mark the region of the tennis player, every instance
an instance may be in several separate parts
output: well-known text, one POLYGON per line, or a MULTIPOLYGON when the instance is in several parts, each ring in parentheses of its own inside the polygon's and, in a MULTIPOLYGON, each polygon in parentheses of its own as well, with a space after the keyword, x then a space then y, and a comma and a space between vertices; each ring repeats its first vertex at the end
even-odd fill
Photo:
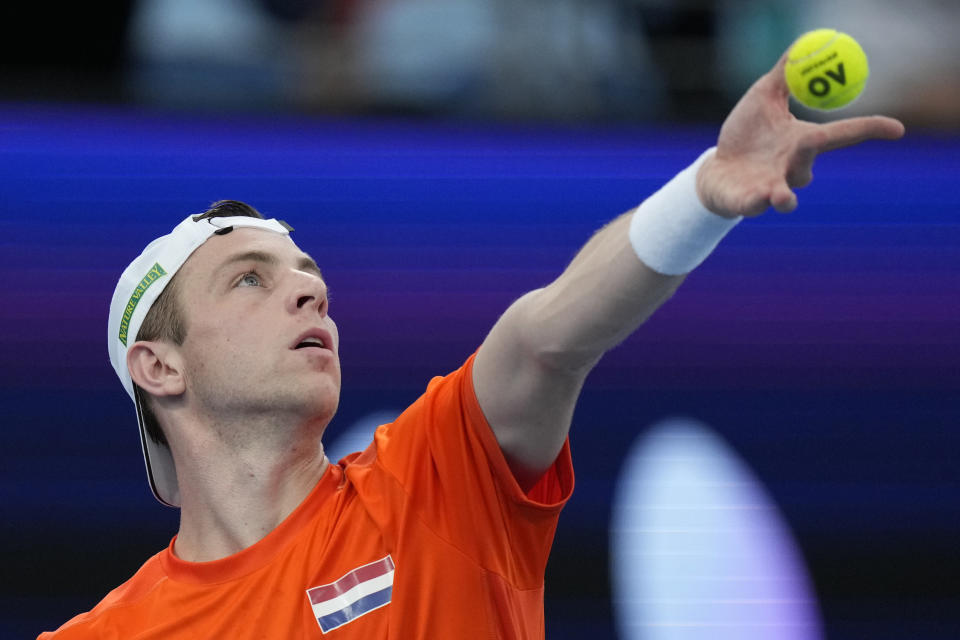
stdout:
POLYGON ((112 300, 108 339, 111 360, 136 409, 150 484, 159 501, 181 509, 180 530, 172 542, 89 612, 81 614, 41 639, 359 638, 544 638, 544 572, 560 510, 575 485, 567 438, 574 406, 586 376, 599 359, 653 313, 741 218, 796 208, 795 188, 807 185, 817 154, 872 138, 895 139, 904 133, 900 122, 884 117, 855 118, 824 124, 801 122, 789 115, 782 61, 750 88, 722 125, 717 144, 640 205, 596 232, 557 280, 520 298, 506 310, 475 353, 456 371, 431 381, 424 394, 393 422, 379 427, 369 448, 337 462, 326 459, 320 439, 337 408, 340 388, 339 338, 329 305, 326 282, 315 261, 294 243, 286 223, 264 219, 248 204, 224 200, 150 244, 122 275, 112 300))

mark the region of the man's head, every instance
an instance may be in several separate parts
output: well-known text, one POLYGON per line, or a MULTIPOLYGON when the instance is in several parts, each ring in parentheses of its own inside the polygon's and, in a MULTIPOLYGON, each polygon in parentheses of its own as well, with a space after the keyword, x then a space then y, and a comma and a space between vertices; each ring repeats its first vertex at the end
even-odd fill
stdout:
POLYGON ((337 329, 327 314, 326 286, 315 263, 289 239, 287 226, 274 220, 265 220, 250 206, 234 201, 221 201, 202 215, 187 218, 169 234, 152 242, 125 271, 117 287, 111 307, 109 343, 112 363, 137 407, 147 470, 155 494, 162 502, 175 506, 179 503, 179 491, 164 428, 174 415, 189 415, 194 422, 220 422, 220 435, 229 438, 253 437, 240 428, 245 419, 260 413, 282 420, 327 422, 333 414, 339 394, 340 371, 336 353, 337 329), (323 348, 313 346, 318 339, 326 343, 323 348))

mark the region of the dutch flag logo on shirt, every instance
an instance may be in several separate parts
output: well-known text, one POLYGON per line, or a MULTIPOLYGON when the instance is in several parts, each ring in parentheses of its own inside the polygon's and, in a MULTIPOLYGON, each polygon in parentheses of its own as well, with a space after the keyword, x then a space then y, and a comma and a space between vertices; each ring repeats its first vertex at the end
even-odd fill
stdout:
POLYGON ((394 571, 394 564, 391 555, 352 570, 334 582, 309 589, 306 592, 319 625, 324 634, 391 602, 394 571))

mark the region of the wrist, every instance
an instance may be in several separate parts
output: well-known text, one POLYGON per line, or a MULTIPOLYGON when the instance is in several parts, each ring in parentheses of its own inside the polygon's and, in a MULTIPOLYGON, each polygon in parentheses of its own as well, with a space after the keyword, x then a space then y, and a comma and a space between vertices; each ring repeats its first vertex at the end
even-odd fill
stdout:
POLYGON ((743 219, 740 215, 722 210, 722 208, 715 205, 714 199, 710 198, 707 194, 705 174, 709 171, 711 163, 716 162, 716 149, 714 148, 704 153, 699 160, 699 166, 695 174, 695 187, 697 196, 704 208, 716 215, 726 219, 735 220, 743 219))
POLYGON ((716 149, 712 148, 705 152, 695 161, 637 207, 632 217, 629 233, 631 243, 638 257, 651 269, 665 275, 679 275, 689 273, 709 255, 721 240, 743 217, 737 216, 732 218, 714 213, 702 201, 698 187, 698 171, 713 155, 716 149))

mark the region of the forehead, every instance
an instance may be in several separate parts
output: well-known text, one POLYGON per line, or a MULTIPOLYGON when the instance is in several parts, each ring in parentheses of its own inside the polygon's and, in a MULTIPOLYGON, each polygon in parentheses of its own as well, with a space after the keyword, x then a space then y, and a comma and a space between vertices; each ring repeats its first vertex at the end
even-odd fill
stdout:
POLYGON ((266 230, 250 228, 236 228, 232 231, 222 235, 213 235, 190 256, 181 269, 189 275, 188 280, 205 282, 214 276, 216 269, 222 266, 239 254, 250 252, 259 252, 273 256, 282 264, 296 265, 310 257, 298 248, 289 235, 281 234, 266 230))

